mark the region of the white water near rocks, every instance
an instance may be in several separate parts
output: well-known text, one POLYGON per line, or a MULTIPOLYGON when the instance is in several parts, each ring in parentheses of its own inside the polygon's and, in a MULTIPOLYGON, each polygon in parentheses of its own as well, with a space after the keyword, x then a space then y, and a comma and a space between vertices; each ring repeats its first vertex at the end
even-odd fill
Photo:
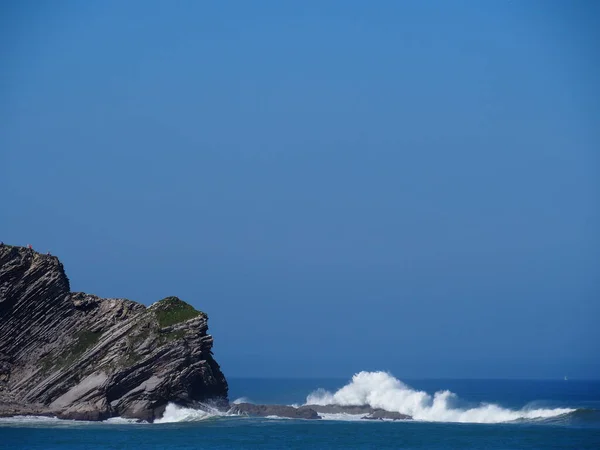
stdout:
POLYGON ((575 410, 566 408, 544 409, 525 409, 515 410, 507 409, 495 404, 481 404, 475 407, 463 408, 452 406, 459 399, 455 394, 449 391, 437 391, 433 396, 425 392, 414 390, 388 373, 384 372, 362 372, 354 375, 350 383, 333 393, 322 389, 317 390, 308 395, 305 404, 346 406, 353 405, 368 405, 374 408, 379 408, 412 416, 416 420, 438 422, 489 423, 507 422, 522 419, 533 419, 553 417, 572 412, 575 410))
MULTIPOLYGON (((410 415, 416 420, 435 422, 493 423, 508 422, 523 419, 541 419, 554 417, 574 412, 573 408, 533 408, 509 409, 492 403, 480 404, 470 407, 460 407, 456 405, 460 401, 457 395, 449 391, 441 391, 431 394, 413 389, 386 372, 361 372, 354 375, 351 381, 345 386, 334 392, 318 389, 307 396, 306 404, 351 406, 364 405, 410 415)), ((170 403, 166 408, 162 418, 155 420, 156 424, 203 421, 211 418, 233 415, 205 405, 202 409, 187 408, 170 403)), ((35 426, 74 426, 98 424, 97 422, 73 421, 41 416, 21 416, 19 417, 0 418, 0 425, 35 426)), ((363 420, 364 414, 320 413, 321 419, 339 421, 352 421, 363 420)), ((115 417, 99 423, 116 425, 129 424, 140 424, 138 420, 115 417)), ((243 397, 233 400, 232 404, 248 402, 248 398, 243 397)), ((266 418, 280 419, 274 415, 266 418)))
POLYGON ((160 419, 155 420, 154 423, 159 424, 179 422, 191 422, 200 421, 219 416, 226 416, 227 414, 216 409, 206 406, 205 409, 196 409, 183 407, 170 403, 167 406, 163 415, 160 419))
MULTIPOLYGON (((16 416, 14 417, 0 418, 0 425, 17 425, 26 426, 30 425, 47 426, 71 426, 100 425, 104 424, 111 425, 137 425, 142 424, 149 425, 148 422, 119 417, 115 417, 99 422, 69 420, 59 419, 54 417, 36 416, 16 416)), ((170 403, 166 407, 163 417, 154 421, 155 424, 161 424, 183 422, 192 422, 205 420, 214 417, 228 415, 208 406, 204 409, 186 408, 170 403)))
POLYGON ((364 421, 365 414, 357 414, 335 413, 318 413, 322 420, 341 421, 349 422, 360 421, 364 421))

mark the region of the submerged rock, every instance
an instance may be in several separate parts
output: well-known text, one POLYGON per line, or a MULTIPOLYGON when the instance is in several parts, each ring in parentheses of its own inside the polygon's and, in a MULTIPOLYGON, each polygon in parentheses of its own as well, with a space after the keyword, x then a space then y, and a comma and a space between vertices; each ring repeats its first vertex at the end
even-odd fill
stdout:
POLYGON ((381 409, 376 409, 369 414, 363 417, 363 419, 376 420, 412 420, 411 416, 397 412, 393 412, 381 409))
POLYGON ((339 405, 305 405, 308 407, 315 410, 319 413, 330 414, 348 414, 352 415, 367 414, 373 413, 374 409, 367 405, 345 405, 347 406, 339 405))
POLYGON ((339 414, 364 415, 361 419, 381 420, 385 419, 390 420, 412 420, 412 416, 396 412, 389 411, 378 408, 373 408, 368 405, 306 405, 305 407, 309 408, 320 414, 339 414))
POLYGON ((229 412, 233 414, 238 414, 259 417, 275 416, 285 418, 308 419, 320 419, 320 416, 312 409, 308 407, 301 407, 297 408, 285 405, 259 405, 247 403, 233 404, 229 412))
POLYGON ((259 417, 275 416, 285 418, 310 419, 322 419, 321 414, 346 414, 358 416, 362 419, 377 420, 412 420, 411 416, 399 413, 376 408, 366 405, 306 405, 298 407, 283 405, 265 405, 245 403, 240 403, 231 406, 233 407, 228 411, 233 414, 238 414, 259 417))
POLYGON ((0 416, 26 414, 56 415, 61 418, 83 420, 101 420, 115 416, 141 419, 151 421, 160 416, 169 402, 191 407, 205 401, 226 407, 228 390, 227 382, 211 352, 213 337, 207 334, 207 315, 175 297, 169 297, 149 307, 126 299, 104 299, 90 294, 70 292, 69 281, 58 258, 40 254, 30 249, 3 245, 0 249, 0 416))

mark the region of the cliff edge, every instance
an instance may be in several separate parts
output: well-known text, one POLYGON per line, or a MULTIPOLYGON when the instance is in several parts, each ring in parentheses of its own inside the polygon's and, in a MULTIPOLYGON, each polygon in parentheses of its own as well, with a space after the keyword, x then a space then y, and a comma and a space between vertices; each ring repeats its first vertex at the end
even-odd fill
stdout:
POLYGON ((211 352, 213 337, 207 334, 207 315, 175 297, 166 298, 149 307, 124 299, 104 299, 90 294, 70 292, 69 281, 58 258, 21 247, 2 245, 0 249, 0 415, 38 414, 53 415, 66 419, 99 420, 119 416, 151 421, 161 416, 168 402, 191 407, 205 401, 227 406, 228 385, 225 378, 211 352))

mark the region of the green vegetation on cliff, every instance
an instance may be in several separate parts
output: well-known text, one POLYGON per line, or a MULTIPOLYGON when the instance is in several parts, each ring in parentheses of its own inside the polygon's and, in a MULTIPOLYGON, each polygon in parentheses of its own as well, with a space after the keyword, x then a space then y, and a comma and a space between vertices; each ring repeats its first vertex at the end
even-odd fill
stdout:
POLYGON ((168 297, 151 306, 151 310, 153 310, 159 323, 160 327, 166 327, 186 321, 204 314, 203 312, 197 310, 190 305, 175 297, 168 297))
POLYGON ((81 355, 86 351, 95 345, 98 341, 102 334, 102 331, 95 331, 83 330, 78 332, 76 336, 77 339, 75 344, 71 350, 71 355, 72 359, 75 359, 81 355))
POLYGON ((57 367, 64 368, 69 366, 76 361, 79 357, 96 344, 102 335, 102 331, 96 331, 82 330, 76 334, 74 343, 64 351, 58 355, 54 354, 49 354, 40 359, 39 361, 43 374, 53 367, 57 367))
POLYGON ((166 298, 150 307, 122 298, 103 298, 82 292, 72 292, 62 264, 57 257, 41 254, 29 248, 0 245, 0 416, 27 415, 44 415, 77 420, 103 420, 113 416, 141 419, 148 422, 155 420, 169 403, 184 404, 207 401, 227 407, 228 383, 212 355, 212 336, 207 334, 207 315, 174 297, 166 298))

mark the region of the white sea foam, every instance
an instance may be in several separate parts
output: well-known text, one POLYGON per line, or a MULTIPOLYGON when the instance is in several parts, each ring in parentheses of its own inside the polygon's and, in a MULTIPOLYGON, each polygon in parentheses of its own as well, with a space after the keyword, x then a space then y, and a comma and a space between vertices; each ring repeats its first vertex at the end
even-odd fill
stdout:
POLYGON ((183 407, 170 403, 169 403, 166 408, 162 417, 154 421, 154 423, 161 424, 179 422, 190 422, 206 420, 213 417, 226 415, 227 414, 209 406, 203 406, 203 409, 196 409, 183 407))
POLYGON ((359 421, 363 420, 363 419, 366 414, 357 414, 335 413, 318 413, 322 420, 343 421, 359 421))
MULTIPOLYGON (((67 420, 54 417, 38 416, 15 416, 11 417, 0 418, 0 426, 4 424, 11 426, 63 426, 72 427, 98 424, 117 425, 128 425, 143 424, 148 425, 148 422, 139 420, 119 417, 114 417, 100 422, 88 421, 67 420)), ((163 417, 154 421, 154 423, 160 424, 178 422, 191 422, 204 420, 213 417, 227 415, 205 404, 201 409, 196 409, 181 407, 177 405, 169 403, 166 408, 163 417)))
POLYGON ((148 422, 147 421, 143 421, 136 419, 127 418, 119 417, 113 417, 103 421, 102 423, 111 424, 116 424, 120 425, 129 424, 148 424, 148 422))
MULTIPOLYGON (((0 426, 4 424, 9 425, 32 426, 80 426, 96 424, 119 425, 132 424, 130 425, 143 424, 148 425, 148 422, 139 420, 119 417, 114 417, 100 422, 68 420, 60 419, 55 417, 37 416, 16 416, 10 417, 0 418, 0 426)), ((200 421, 219 416, 226 416, 228 414, 208 405, 204 405, 199 409, 188 408, 169 403, 166 408, 163 415, 160 419, 156 419, 153 423, 160 424, 182 422, 189 422, 200 421)))
POLYGON ((16 416, 0 418, 0 425, 5 424, 19 426, 34 426, 66 427, 81 426, 103 424, 113 425, 134 424, 148 424, 148 422, 133 419, 118 417, 110 418, 100 422, 92 421, 61 419, 56 417, 38 416, 33 416, 16 416))
POLYGON ((246 397, 241 397, 236 399, 232 402, 230 403, 234 404, 247 403, 252 403, 250 399, 246 397))
POLYGON ((520 419, 529 419, 546 418, 568 413, 575 410, 566 408, 544 409, 527 409, 515 410, 507 409, 495 404, 482 404, 469 408, 463 408, 452 406, 458 400, 457 395, 449 391, 437 391, 433 396, 425 392, 414 390, 388 373, 384 372, 361 372, 354 375, 351 382, 334 393, 321 389, 316 390, 307 397, 306 404, 325 405, 368 405, 374 408, 379 408, 412 416, 416 420, 441 422, 496 423, 512 421, 520 419))
POLYGON ((30 424, 43 423, 48 424, 65 422, 55 417, 40 416, 28 415, 23 416, 19 416, 5 417, 0 418, 0 423, 15 424, 30 424))

